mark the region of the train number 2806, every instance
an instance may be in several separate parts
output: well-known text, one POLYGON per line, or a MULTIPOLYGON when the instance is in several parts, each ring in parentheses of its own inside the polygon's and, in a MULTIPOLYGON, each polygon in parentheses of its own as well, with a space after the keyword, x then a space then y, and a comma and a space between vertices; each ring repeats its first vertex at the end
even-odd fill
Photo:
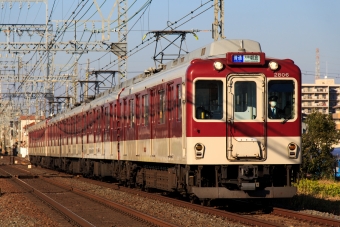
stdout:
POLYGON ((274 77, 289 77, 290 76, 289 73, 274 73, 274 77))

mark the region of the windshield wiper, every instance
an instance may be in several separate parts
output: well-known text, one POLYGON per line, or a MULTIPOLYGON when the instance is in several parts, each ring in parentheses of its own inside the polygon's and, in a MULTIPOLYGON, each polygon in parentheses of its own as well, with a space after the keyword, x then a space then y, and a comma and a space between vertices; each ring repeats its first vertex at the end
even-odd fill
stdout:
POLYGON ((291 117, 291 115, 289 116, 282 121, 281 124, 285 124, 291 117))

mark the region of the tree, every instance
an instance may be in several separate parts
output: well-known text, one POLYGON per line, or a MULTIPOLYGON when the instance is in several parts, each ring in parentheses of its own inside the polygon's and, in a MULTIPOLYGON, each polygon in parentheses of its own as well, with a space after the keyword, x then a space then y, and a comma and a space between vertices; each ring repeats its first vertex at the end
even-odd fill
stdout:
POLYGON ((302 145, 303 149, 302 152, 303 158, 301 168, 302 174, 311 174, 315 178, 329 178, 334 177, 334 168, 335 158, 332 154, 333 149, 332 146, 338 143, 340 138, 340 134, 335 127, 336 125, 332 118, 332 114, 326 115, 318 112, 314 112, 308 116, 305 122, 307 126, 306 132, 302 137, 302 145))

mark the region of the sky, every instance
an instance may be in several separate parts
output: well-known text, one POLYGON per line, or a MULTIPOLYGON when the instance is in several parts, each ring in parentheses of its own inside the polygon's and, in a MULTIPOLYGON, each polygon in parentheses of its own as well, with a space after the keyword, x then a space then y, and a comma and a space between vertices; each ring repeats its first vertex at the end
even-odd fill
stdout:
MULTIPOLYGON (((258 41, 266 55, 271 57, 292 59, 301 69, 304 83, 314 83, 314 79, 316 63, 316 49, 319 48, 320 68, 321 77, 335 78, 336 83, 340 83, 340 12, 340 1, 336 0, 323 1, 319 0, 287 0, 283 1, 271 0, 246 0, 230 1, 224 0, 224 7, 224 31, 227 39, 248 39, 258 41)), ((127 40, 128 58, 127 67, 128 79, 155 65, 152 59, 155 49, 155 42, 142 42, 143 36, 153 30, 169 30, 168 25, 179 30, 200 30, 197 34, 198 40, 191 34, 187 35, 183 47, 191 51, 208 44, 213 41, 210 29, 214 19, 213 1, 205 0, 153 0, 146 7, 142 6, 150 0, 128 0, 128 9, 127 16, 129 20, 127 26, 129 31, 127 40)), ((92 19, 99 21, 101 17, 92 1, 48 0, 48 16, 52 23, 54 31, 58 30, 57 23, 61 28, 65 22, 69 24, 67 31, 57 41, 69 41, 74 39, 74 34, 83 41, 101 41, 101 34, 91 34, 90 29, 101 29, 101 22, 90 23, 92 19), (73 26, 71 26, 73 17, 77 20, 87 20, 86 24, 78 22, 76 34, 73 26)), ((44 24, 46 20, 46 5, 35 1, 30 3, 29 8, 27 2, 21 3, 17 2, 13 3, 0 2, 0 24, 44 24)), ((81 54, 79 61, 79 72, 84 78, 87 60, 90 59, 90 68, 94 70, 106 69, 107 70, 117 70, 116 57, 111 53, 90 53, 81 54)), ((102 16, 107 20, 113 7, 113 12, 110 18, 112 21, 116 20, 118 13, 113 0, 97 0, 102 16)), ((63 70, 72 72, 72 64, 74 60, 73 54, 55 53, 55 64, 61 65, 63 70)), ((32 53, 21 54, 23 61, 33 65, 38 61, 40 55, 32 53)), ((16 35, 13 39, 27 42, 42 40, 37 34, 30 36, 24 32, 20 37, 16 35)), ((112 32, 109 42, 118 42, 117 33, 112 32)), ((6 41, 5 32, 0 32, 0 42, 6 41)), ((168 44, 165 40, 161 40, 162 48, 168 44)), ((6 52, 2 52, 0 59, 6 57, 6 52)), ((117 26, 115 21, 110 28, 117 26)), ((37 74, 39 70, 35 69, 33 73, 37 74)), ((172 49, 176 54, 178 49, 172 49)), ((151 37, 147 36, 146 40, 151 37)))

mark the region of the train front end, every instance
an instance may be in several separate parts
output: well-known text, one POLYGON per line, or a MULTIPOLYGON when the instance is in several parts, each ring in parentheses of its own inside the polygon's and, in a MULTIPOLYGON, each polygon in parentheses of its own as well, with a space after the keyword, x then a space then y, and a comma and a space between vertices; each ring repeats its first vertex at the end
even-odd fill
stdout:
POLYGON ((248 52, 244 47, 238 51, 228 52, 222 55, 205 59, 197 59, 192 61, 187 71, 186 80, 187 97, 186 104, 186 133, 187 139, 186 146, 188 158, 187 162, 190 167, 190 171, 188 175, 188 190, 200 199, 209 198, 290 198, 296 194, 296 189, 292 184, 296 179, 302 158, 301 147, 301 111, 300 107, 301 75, 300 69, 289 58, 284 60, 268 58, 261 50, 248 52))

